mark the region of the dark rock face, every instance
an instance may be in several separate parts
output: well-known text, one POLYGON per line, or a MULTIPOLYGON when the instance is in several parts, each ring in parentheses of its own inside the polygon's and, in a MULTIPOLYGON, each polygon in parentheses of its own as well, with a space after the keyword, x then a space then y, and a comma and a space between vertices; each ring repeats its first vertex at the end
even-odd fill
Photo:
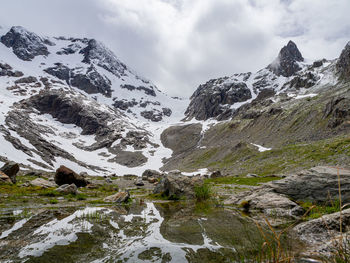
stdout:
POLYGON ((63 91, 57 90, 42 90, 39 94, 32 97, 28 100, 27 105, 35 108, 42 113, 48 113, 61 122, 67 124, 75 124, 83 129, 82 134, 85 135, 90 135, 94 134, 99 135, 105 135, 108 133, 109 129, 107 124, 108 120, 113 120, 113 116, 105 112, 99 110, 93 107, 84 106, 79 100, 75 100, 67 96, 63 91))
POLYGON ((302 88, 304 88, 306 89, 311 87, 315 85, 319 78, 319 77, 314 74, 310 72, 307 72, 307 73, 301 76, 297 76, 295 77, 289 82, 284 85, 284 87, 286 87, 289 89, 294 89, 298 90, 302 88))
POLYGON ((148 180, 148 178, 159 178, 163 175, 161 173, 155 170, 148 169, 146 170, 142 173, 142 179, 144 180, 148 180))
POLYGON ((163 116, 162 112, 161 112, 157 110, 152 110, 154 111, 143 111, 141 112, 141 116, 145 118, 146 119, 150 120, 154 122, 158 122, 162 120, 163 116))
POLYGON ((30 76, 28 77, 26 77, 18 79, 15 82, 15 84, 27 84, 34 83, 38 81, 36 77, 30 76))
POLYGON ((170 198, 171 199, 179 199, 177 198, 185 197, 191 199, 195 198, 195 196, 194 187, 203 184, 203 182, 202 178, 198 177, 189 178, 189 177, 180 174, 170 174, 166 176, 165 176, 155 188, 154 191, 155 194, 163 194, 170 198))
POLYGON ((0 63, 0 78, 1 76, 18 77, 22 77, 24 74, 22 72, 18 71, 13 71, 12 67, 10 65, 6 64, 4 64, 0 63))
POLYGON ((156 94, 153 88, 151 88, 153 87, 149 88, 142 86, 140 86, 136 87, 131 85, 125 84, 127 85, 121 85, 121 88, 123 88, 127 89, 131 91, 136 90, 140 91, 144 91, 146 95, 149 95, 155 97, 156 95, 156 94))
POLYGON ((99 66, 110 72, 118 77, 125 76, 126 74, 127 67, 125 64, 118 60, 116 56, 106 47, 101 43, 94 39, 90 39, 88 43, 87 47, 81 50, 80 53, 84 55, 83 62, 89 64, 93 62, 99 66))
POLYGON ((118 109, 124 110, 124 111, 130 108, 131 107, 133 107, 137 105, 138 103, 136 101, 132 100, 133 101, 121 100, 115 100, 113 104, 114 107, 118 109))
POLYGON ((58 78, 65 81, 69 85, 71 85, 88 93, 88 94, 92 94, 101 93, 107 97, 111 97, 112 90, 111 89, 111 81, 104 76, 100 75, 94 66, 90 66, 85 74, 79 73, 75 73, 75 69, 71 69, 64 65, 60 63, 56 63, 55 67, 51 67, 44 70, 45 72, 58 78))
POLYGON ((78 187, 85 187, 89 182, 83 177, 76 173, 70 169, 62 165, 61 167, 56 170, 56 173, 54 179, 57 185, 61 186, 62 185, 66 184, 71 185, 69 184, 74 184, 78 187))
POLYGON ((206 120, 210 118, 217 117, 220 115, 225 113, 225 111, 229 110, 229 106, 235 103, 239 102, 243 102, 248 100, 252 98, 252 94, 246 84, 242 82, 222 84, 223 79, 215 79, 209 81, 203 85, 200 85, 191 97, 191 101, 185 113, 188 119, 194 118, 198 120, 206 120))
POLYGON ((350 79, 350 42, 349 42, 342 51, 340 56, 337 62, 336 67, 339 73, 341 78, 348 80, 350 79))
POLYGON ((273 63, 268 66, 268 70, 269 69, 277 75, 279 76, 281 75, 285 77, 289 77, 293 75, 302 68, 296 63, 304 61, 304 59, 301 54, 296 45, 293 41, 289 41, 287 45, 282 48, 277 58, 273 63))
POLYGON ((16 176, 19 170, 19 165, 17 163, 13 162, 7 162, 1 169, 0 167, 0 171, 7 175, 10 179, 11 179, 12 183, 16 183, 16 176))
POLYGON ((328 102, 324 111, 324 118, 326 118, 330 117, 328 124, 328 127, 333 128, 335 128, 339 126, 348 120, 350 121, 350 98, 341 97, 339 98, 332 99, 329 103, 328 102))
POLYGON ((42 55, 46 56, 49 55, 49 52, 46 45, 53 45, 49 41, 44 39, 40 37, 34 33, 28 31, 22 27, 18 26, 13 26, 7 34, 1 37, 1 42, 8 48, 12 47, 15 55, 22 60, 29 61, 33 59, 37 56, 42 55))

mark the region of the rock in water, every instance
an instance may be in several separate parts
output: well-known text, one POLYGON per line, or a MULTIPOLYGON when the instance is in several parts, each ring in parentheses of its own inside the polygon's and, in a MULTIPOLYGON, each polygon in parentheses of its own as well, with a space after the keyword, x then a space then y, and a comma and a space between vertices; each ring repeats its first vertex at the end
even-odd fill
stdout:
POLYGON ((73 195, 77 194, 77 187, 74 183, 72 184, 64 184, 57 188, 56 191, 63 194, 73 194, 73 195))
POLYGON ((178 198, 185 197, 191 199, 195 198, 195 196, 194 187, 203 184, 203 179, 199 177, 195 177, 191 178, 183 175, 172 174, 168 174, 170 175, 165 176, 155 188, 154 191, 155 194, 164 194, 170 198, 178 198))
POLYGON ((8 176, 4 173, 0 171, 0 183, 8 183, 12 184, 12 182, 9 176, 8 176))
POLYGON ((55 180, 56 184, 60 185, 69 184, 74 184, 78 187, 85 187, 89 182, 84 178, 70 169, 62 165, 59 169, 57 169, 55 176, 55 180))
POLYGON ((130 197, 130 195, 128 191, 122 191, 124 192, 119 192, 113 195, 109 196, 107 196, 104 200, 104 202, 122 203, 124 203, 128 201, 130 197))
POLYGON ((56 187, 57 185, 54 183, 41 178, 37 178, 33 180, 30 183, 30 185, 39 187, 46 188, 56 187))
POLYGON ((9 177, 13 183, 16 183, 16 176, 19 170, 19 165, 17 163, 13 162, 7 162, 0 170, 2 172, 8 176, 10 176, 9 177))

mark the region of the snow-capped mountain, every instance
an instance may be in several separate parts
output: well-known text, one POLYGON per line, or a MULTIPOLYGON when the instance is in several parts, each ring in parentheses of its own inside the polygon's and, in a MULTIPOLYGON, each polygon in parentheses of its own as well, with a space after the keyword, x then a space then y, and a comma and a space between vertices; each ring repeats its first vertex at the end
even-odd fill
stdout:
POLYGON ((186 111, 186 119, 190 119, 205 120, 211 118, 215 118, 219 120, 229 119, 238 108, 257 99, 259 100, 269 98, 280 99, 280 95, 284 95, 295 98, 308 97, 314 96, 319 88, 324 84, 331 84, 336 82, 335 72, 335 67, 336 61, 320 60, 310 63, 306 62, 294 42, 290 41, 287 45, 281 49, 276 59, 265 68, 255 73, 250 72, 246 73, 235 74, 229 77, 224 77, 210 80, 204 84, 200 85, 191 97, 191 102, 186 111))
MULTIPOLYGON (((163 93, 150 81, 140 76, 119 60, 114 53, 97 40, 84 38, 44 37, 17 26, 7 29, 0 27, 0 163, 11 159, 25 166, 37 169, 52 170, 63 164, 79 172, 101 175, 113 173, 120 175, 131 173, 139 175, 146 169, 179 169, 186 158, 191 168, 197 151, 201 154, 206 148, 225 147, 230 154, 239 140, 250 140, 261 133, 246 134, 255 130, 260 131, 262 125, 273 124, 276 130, 271 130, 271 136, 265 136, 264 143, 273 138, 273 134, 279 132, 276 114, 285 113, 284 120, 288 119, 290 113, 282 108, 298 108, 293 101, 312 98, 326 91, 341 89, 341 98, 319 96, 320 103, 326 105, 325 115, 329 123, 324 134, 343 134, 347 129, 346 122, 350 115, 347 102, 346 84, 350 79, 350 43, 345 47, 339 59, 310 62, 305 60, 295 44, 291 41, 280 51, 276 59, 265 68, 255 73, 248 72, 211 80, 199 86, 189 100, 172 98, 163 93), (214 125, 226 120, 236 120, 232 127, 244 125, 234 133, 229 133, 222 136, 215 129, 214 125), (329 127, 339 127, 339 132, 330 131, 329 127), (226 135, 230 142, 223 141, 226 135)), ((313 137, 311 129, 305 136, 313 137)))
POLYGON ((154 84, 137 74, 117 58, 115 54, 101 43, 93 39, 66 38, 62 37, 54 38, 43 37, 18 26, 7 29, 0 28, 0 83, 1 87, 0 100, 0 139, 2 160, 15 160, 20 163, 37 168, 50 170, 60 165, 65 164, 79 171, 87 171, 91 173, 137 173, 146 168, 161 168, 163 157, 170 157, 171 151, 162 147, 159 138, 163 126, 170 122, 182 118, 186 100, 170 98, 159 90, 154 84))

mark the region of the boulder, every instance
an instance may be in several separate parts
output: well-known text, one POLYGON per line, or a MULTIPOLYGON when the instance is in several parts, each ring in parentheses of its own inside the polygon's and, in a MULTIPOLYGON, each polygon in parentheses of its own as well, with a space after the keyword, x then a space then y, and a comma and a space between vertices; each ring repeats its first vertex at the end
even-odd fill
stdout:
POLYGON ((191 178, 183 175, 179 175, 170 173, 170 174, 162 178, 160 182, 156 186, 154 190, 154 194, 163 194, 171 198, 175 198, 175 199, 179 198, 184 197, 191 199, 195 198, 194 186, 203 185, 203 179, 200 177, 193 177, 191 178))
POLYGON ((31 181, 30 180, 30 185, 44 188, 50 188, 58 186, 54 183, 50 181, 40 178, 37 178, 35 179, 31 181))
POLYGON ((19 170, 19 165, 17 163, 13 162, 7 162, 1 169, 0 167, 0 171, 7 175, 11 180, 14 183, 16 183, 16 176, 19 170))
POLYGON ((142 179, 136 179, 134 183, 136 186, 144 186, 144 181, 143 183, 142 179))
POLYGON ((104 197, 104 202, 122 203, 124 203, 128 201, 130 197, 130 195, 128 191, 122 191, 124 192, 119 192, 113 195, 109 196, 108 195, 105 199, 104 197))
POLYGON ((73 194, 73 195, 77 194, 77 186, 73 183, 71 184, 66 184, 62 185, 55 190, 58 192, 64 194, 73 194))
MULTIPOLYGON (((348 239, 350 228, 350 209, 344 209, 341 214, 341 221, 340 218, 340 214, 339 212, 327 215, 322 216, 322 217, 305 222, 298 225, 293 229, 299 238, 303 241, 307 243, 307 247, 309 252, 317 254, 321 252, 323 253, 327 253, 331 252, 335 244, 335 240, 341 240, 341 236, 342 236, 348 239), (342 222, 342 234, 340 231, 340 222, 342 222)), ((348 240, 343 244, 347 244, 348 240)))
POLYGON ((162 176, 162 172, 161 174, 160 172, 155 170, 148 169, 146 170, 142 173, 142 179, 145 180, 149 180, 147 179, 151 177, 156 178, 160 178, 162 176))
POLYGON ((84 187, 89 183, 85 178, 80 175, 76 173, 70 169, 62 165, 61 167, 57 169, 55 176, 55 180, 56 184, 61 185, 59 186, 66 184, 74 184, 78 187, 84 187))
POLYGON ((330 198, 334 200, 338 199, 338 177, 337 173, 339 172, 342 198, 343 203, 350 203, 350 170, 341 168, 322 166, 318 166, 287 177, 281 180, 274 181, 268 184, 275 193, 283 194, 297 201, 303 201, 307 200, 312 202, 325 203, 330 198))
POLYGON ((225 201, 225 204, 232 204, 240 206, 246 210, 258 210, 263 212, 267 215, 292 218, 297 218, 303 215, 304 211, 299 205, 292 201, 285 195, 279 194, 272 192, 267 188, 262 187, 257 189, 239 194, 240 195, 233 196, 229 199, 225 201))
POLYGON ((12 182, 9 176, 4 173, 0 171, 0 183, 7 183, 12 184, 12 182))

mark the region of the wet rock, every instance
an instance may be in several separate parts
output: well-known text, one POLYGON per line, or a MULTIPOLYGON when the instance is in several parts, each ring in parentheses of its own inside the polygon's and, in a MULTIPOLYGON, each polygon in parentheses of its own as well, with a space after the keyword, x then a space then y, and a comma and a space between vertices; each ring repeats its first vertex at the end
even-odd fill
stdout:
POLYGON ((124 203, 128 201, 130 197, 130 195, 128 191, 124 191, 126 192, 119 192, 113 195, 109 196, 107 196, 104 200, 104 202, 122 203, 124 203))
POLYGON ((63 194, 73 194, 73 195, 77 194, 77 186, 73 183, 71 184, 64 184, 57 188, 56 191, 63 194))
POLYGON ((0 184, 3 183, 7 183, 12 184, 12 182, 9 176, 4 173, 0 171, 0 184))
POLYGON ((37 178, 35 179, 31 181, 30 180, 30 185, 39 187, 44 188, 50 188, 58 186, 54 183, 50 181, 40 178, 37 178))
POLYGON ((277 75, 279 76, 281 75, 285 77, 289 77, 293 75, 301 69, 302 68, 298 65, 298 61, 299 62, 305 61, 301 54, 296 45, 293 41, 289 41, 288 44, 281 49, 279 54, 275 61, 268 66, 268 70, 269 69, 277 75))
POLYGON ((203 185, 203 179, 199 177, 195 177, 191 178, 183 175, 173 174, 169 174, 161 179, 161 181, 156 186, 154 190, 154 194, 163 194, 172 199, 176 199, 184 197, 191 199, 195 198, 194 186, 203 185))
POLYGON ((88 181, 84 178, 76 173, 70 169, 62 165, 61 167, 57 169, 55 176, 55 180, 56 184, 61 185, 59 186, 66 184, 74 184, 78 187, 85 187, 88 183, 88 181))
POLYGON ((1 37, 1 42, 7 47, 13 49, 13 53, 19 58, 26 61, 29 61, 33 59, 37 56, 42 55, 46 56, 50 54, 47 48, 46 44, 53 45, 49 41, 42 38, 32 32, 30 32, 24 28, 19 26, 13 26, 7 34, 1 37))
POLYGON ((143 183, 142 179, 139 179, 135 180, 134 184, 137 186, 144 186, 144 181, 143 183))
POLYGON ((10 161, 12 162, 7 162, 1 169, 0 167, 0 171, 6 174, 11 180, 15 185, 16 181, 16 176, 19 170, 19 165, 17 163, 10 161))

